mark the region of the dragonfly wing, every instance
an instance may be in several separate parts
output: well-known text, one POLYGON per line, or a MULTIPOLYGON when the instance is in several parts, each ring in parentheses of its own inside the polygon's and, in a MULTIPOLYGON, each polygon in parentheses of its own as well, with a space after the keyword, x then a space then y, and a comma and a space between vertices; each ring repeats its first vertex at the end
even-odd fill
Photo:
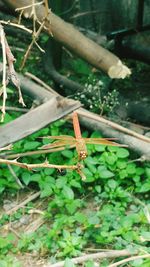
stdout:
POLYGON ((86 143, 90 143, 94 141, 100 142, 104 140, 109 140, 107 141, 111 140, 109 141, 114 140, 119 140, 116 138, 82 138, 84 139, 86 143))
POLYGON ((103 145, 112 146, 127 147, 126 145, 119 144, 111 141, 111 140, 115 140, 117 139, 113 139, 107 138, 108 139, 100 138, 88 138, 90 139, 86 140, 86 144, 92 144, 103 145))
POLYGON ((46 136, 42 138, 46 138, 49 139, 62 140, 72 140, 76 139, 72 136, 64 135, 60 135, 62 136, 46 136))
POLYGON ((40 148, 41 149, 48 149, 61 147, 65 146, 64 147, 68 145, 69 146, 74 145, 75 141, 74 143, 73 140, 59 140, 61 141, 56 141, 52 143, 48 144, 45 145, 40 148))

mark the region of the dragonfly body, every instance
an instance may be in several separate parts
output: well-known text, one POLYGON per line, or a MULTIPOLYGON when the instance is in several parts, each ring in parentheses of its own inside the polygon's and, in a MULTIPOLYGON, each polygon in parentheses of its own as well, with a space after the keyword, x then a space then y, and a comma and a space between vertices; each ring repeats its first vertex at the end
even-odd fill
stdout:
POLYGON ((76 141, 76 152, 77 150, 79 160, 84 160, 87 156, 88 152, 87 154, 87 150, 84 138, 82 138, 79 122, 77 113, 75 111, 73 114, 73 124, 74 130, 76 141))
POLYGON ((73 115, 73 122, 75 137, 66 135, 58 136, 48 136, 44 138, 54 139, 55 141, 52 143, 42 146, 41 149, 50 149, 59 148, 63 150, 67 146, 69 146, 71 148, 76 147, 76 150, 78 155, 78 159, 80 160, 84 160, 87 156, 88 155, 87 151, 86 144, 94 144, 112 146, 126 147, 125 145, 121 145, 114 142, 111 142, 117 139, 115 138, 83 138, 81 134, 79 122, 78 117, 76 112, 74 112, 73 115))

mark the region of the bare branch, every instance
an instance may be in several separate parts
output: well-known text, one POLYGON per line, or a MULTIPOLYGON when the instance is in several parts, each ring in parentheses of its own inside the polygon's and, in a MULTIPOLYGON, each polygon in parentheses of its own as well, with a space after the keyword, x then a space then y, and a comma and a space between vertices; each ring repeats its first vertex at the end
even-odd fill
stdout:
MULTIPOLYGON (((124 256, 128 256, 132 254, 127 250, 115 250, 117 251, 113 250, 115 251, 102 252, 90 254, 87 254, 79 257, 73 258, 72 257, 71 261, 76 264, 80 264, 86 261, 91 260, 98 259, 111 258, 115 258, 124 256)), ((44 265, 43 267, 63 267, 65 263, 65 261, 61 261, 54 264, 49 263, 51 264, 48 264, 44 265)), ((134 253, 137 254, 137 252, 134 253)))
POLYGON ((111 264, 107 267, 116 267, 127 262, 139 259, 148 258, 150 258, 150 254, 145 254, 143 255, 130 257, 126 259, 120 261, 113 264, 111 264))
POLYGON ((36 164, 30 164, 18 162, 16 159, 14 160, 0 159, 0 164, 7 164, 17 166, 28 170, 32 170, 36 168, 55 168, 61 170, 61 169, 65 169, 78 170, 80 167, 80 165, 60 165, 50 164, 46 161, 42 163, 36 164))

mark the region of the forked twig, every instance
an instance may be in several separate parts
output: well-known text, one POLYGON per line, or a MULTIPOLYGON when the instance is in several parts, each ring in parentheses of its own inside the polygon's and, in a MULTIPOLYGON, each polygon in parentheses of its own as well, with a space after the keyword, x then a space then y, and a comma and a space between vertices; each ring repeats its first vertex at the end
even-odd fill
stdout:
POLYGON ((22 96, 20 88, 20 85, 19 80, 15 71, 13 63, 14 63, 15 59, 11 51, 6 38, 5 35, 5 33, 2 25, 0 23, 0 40, 2 47, 3 66, 2 86, 2 87, 0 91, 0 96, 3 95, 3 102, 1 110, 2 111, 1 122, 3 122, 4 121, 6 105, 7 93, 7 87, 6 87, 9 81, 10 79, 17 88, 19 93, 19 103, 21 103, 24 107, 25 105, 22 96), (8 64, 8 76, 6 79, 7 74, 6 69, 7 62, 8 64))
POLYGON ((9 21, 0 20, 0 23, 5 25, 9 25, 15 27, 16 27, 25 31, 26 31, 31 34, 33 33, 33 31, 27 28, 23 25, 18 24, 14 23, 13 23, 9 21))
POLYGON ((42 162, 44 163, 30 164, 19 162, 15 159, 16 160, 1 159, 0 157, 0 164, 7 164, 17 166, 28 170, 32 170, 36 168, 55 168, 60 170, 62 169, 66 169, 77 170, 82 167, 79 164, 75 165, 63 165, 49 164, 49 162, 48 161, 42 162))
POLYGON ((47 18, 49 13, 49 9, 47 0, 41 1, 43 2, 35 3, 35 0, 32 0, 32 4, 15 10, 19 10, 23 11, 28 8, 32 8, 30 16, 33 17, 33 29, 32 40, 23 58, 23 60, 20 69, 22 70, 26 62, 30 52, 34 44, 36 45, 41 52, 45 52, 40 46, 37 42, 37 38, 38 39, 41 32, 45 26, 45 22, 47 18), (36 6, 38 5, 42 5, 44 2, 45 10, 45 15, 42 22, 38 21, 38 19, 36 13, 36 6), (37 31, 36 29, 36 23, 39 23, 40 26, 39 27, 37 31))

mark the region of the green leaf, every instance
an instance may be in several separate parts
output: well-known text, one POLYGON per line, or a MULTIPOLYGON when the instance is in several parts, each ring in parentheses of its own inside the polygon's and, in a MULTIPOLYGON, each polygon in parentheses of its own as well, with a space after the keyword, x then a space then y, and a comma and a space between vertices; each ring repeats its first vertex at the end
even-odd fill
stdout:
POLYGON ((106 179, 110 178, 114 176, 114 172, 113 174, 112 172, 108 170, 104 170, 100 172, 100 178, 102 178, 106 179))
POLYGON ((73 152, 70 150, 65 150, 60 153, 65 157, 70 159, 73 158, 73 152))
POLYGON ((146 167, 148 168, 145 169, 147 178, 150 178, 150 168, 146 167))
POLYGON ((133 261, 132 264, 133 267, 142 267, 143 265, 143 259, 137 259, 133 261))
POLYGON ((128 163, 126 170, 128 174, 132 174, 136 173, 136 165, 134 163, 130 163, 129 165, 128 163))
POLYGON ((75 264, 70 260, 72 259, 66 258, 65 260, 64 267, 75 267, 75 264))
POLYGON ((100 219, 97 215, 97 214, 92 215, 91 213, 90 216, 88 218, 88 223, 92 225, 95 225, 100 223, 100 219))
POLYGON ((53 192, 51 187, 49 186, 45 186, 45 187, 41 192, 40 198, 41 197, 42 198, 50 196, 52 193, 53 192))
POLYGON ((36 174, 32 174, 30 178, 30 181, 40 182, 41 180, 41 174, 39 173, 34 173, 36 174))
POLYGON ((128 175, 126 171, 127 170, 122 169, 124 170, 120 170, 119 173, 120 180, 121 179, 123 179, 127 177, 128 175))
POLYGON ((76 188, 81 188, 81 183, 75 180, 71 180, 70 183, 70 185, 76 188))
POLYGON ((55 169, 53 168, 46 168, 45 167, 44 172, 46 175, 50 175, 54 173, 55 171, 55 169))
POLYGON ((76 211, 78 207, 78 203, 75 203, 77 202, 73 200, 73 201, 70 202, 72 203, 67 203, 66 206, 66 208, 70 214, 74 214, 76 211))
POLYGON ((63 188, 64 186, 67 182, 67 178, 65 177, 61 177, 63 178, 58 178, 56 181, 56 187, 59 188, 63 188))
POLYGON ((95 158, 88 156, 85 160, 86 165, 87 164, 91 164, 95 165, 98 164, 98 160, 95 158))
POLYGON ((68 186, 65 185, 62 191, 63 194, 65 198, 70 199, 70 200, 74 199, 74 193, 72 189, 68 186))
POLYGON ((150 232, 143 231, 141 234, 141 235, 144 240, 142 241, 150 241, 150 232))
POLYGON ((123 148, 120 148, 118 149, 116 154, 118 158, 127 158, 129 155, 129 151, 127 149, 123 148))
POLYGON ((83 224, 87 221, 87 217, 84 213, 80 212, 77 212, 74 217, 76 221, 82 224, 83 224))
POLYGON ((100 165, 99 167, 98 165, 97 172, 100 173, 105 170, 107 170, 106 166, 104 165, 100 165))
POLYGON ((140 167, 137 167, 136 170, 136 174, 139 176, 143 174, 144 174, 144 169, 140 167))
POLYGON ((94 131, 91 135, 90 137, 93 138, 101 138, 102 136, 99 131, 94 131))
POLYGON ((99 193, 101 193, 102 189, 100 185, 96 185, 98 186, 95 186, 95 190, 99 193))
POLYGON ((112 155, 108 154, 108 156, 106 158, 106 162, 111 165, 115 165, 114 164, 117 160, 117 156, 114 154, 112 155))
POLYGON ((113 180, 115 179, 111 179, 109 180, 108 181, 108 185, 111 189, 115 189, 118 185, 117 181, 113 180))
POLYGON ((105 151, 106 147, 105 145, 100 145, 96 144, 98 145, 94 145, 95 149, 95 151, 100 152, 101 152, 105 151))
POLYGON ((119 169, 123 169, 126 168, 127 164, 128 163, 124 160, 120 159, 118 159, 116 163, 116 164, 119 169))
POLYGON ((35 141, 29 142, 29 141, 24 144, 24 149, 29 151, 35 149, 40 145, 42 144, 39 142, 35 141))
POLYGON ((87 164, 87 166, 90 172, 92 172, 92 174, 95 174, 97 170, 96 166, 91 164, 87 164))
POLYGON ((86 177, 86 179, 87 180, 83 181, 88 183, 89 182, 93 182, 95 179, 94 174, 93 176, 92 172, 89 172, 91 171, 87 168, 85 168, 84 167, 83 172, 86 177))
POLYGON ((75 72, 79 74, 85 75, 89 75, 91 71, 90 70, 89 66, 81 59, 75 59, 77 60, 72 60, 71 64, 75 72))
POLYGON ((150 191, 150 182, 147 182, 143 184, 138 192, 142 192, 141 193, 150 191))
POLYGON ((28 172, 23 172, 22 177, 22 179, 25 185, 28 185, 31 180, 31 174, 28 172))
POLYGON ((95 267, 95 265, 94 261, 90 260, 91 261, 88 261, 85 263, 85 267, 95 267))

